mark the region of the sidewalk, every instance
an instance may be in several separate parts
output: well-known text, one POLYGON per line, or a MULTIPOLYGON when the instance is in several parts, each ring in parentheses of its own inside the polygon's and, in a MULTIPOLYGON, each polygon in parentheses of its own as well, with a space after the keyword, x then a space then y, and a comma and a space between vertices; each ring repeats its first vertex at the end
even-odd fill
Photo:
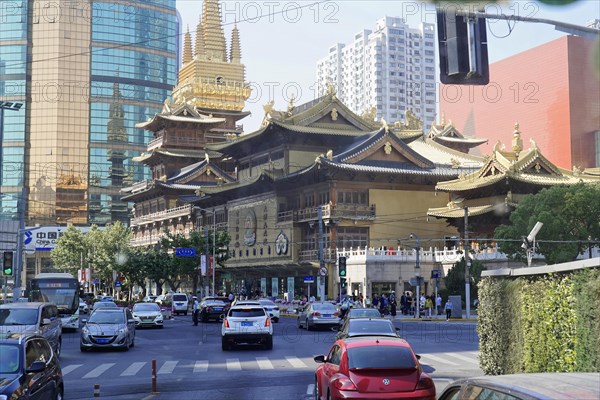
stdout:
POLYGON ((463 311, 462 318, 452 318, 448 321, 446 321, 445 313, 444 315, 441 314, 436 316, 428 317, 421 315, 420 319, 412 315, 406 315, 398 314, 394 319, 395 321, 412 322, 445 322, 454 322, 452 323, 461 322, 478 322, 477 315, 476 311, 471 311, 470 318, 465 317, 467 312, 463 311))

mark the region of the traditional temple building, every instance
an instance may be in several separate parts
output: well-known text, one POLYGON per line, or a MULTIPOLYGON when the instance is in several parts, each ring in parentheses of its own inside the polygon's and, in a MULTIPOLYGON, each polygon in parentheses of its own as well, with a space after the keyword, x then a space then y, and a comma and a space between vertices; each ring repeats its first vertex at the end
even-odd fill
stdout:
POLYGON ((190 32, 186 33, 184 40, 183 65, 179 73, 177 86, 173 90, 172 99, 165 100, 163 110, 151 119, 135 126, 153 132, 155 138, 147 144, 147 151, 134 159, 151 167, 153 179, 135 184, 122 190, 123 200, 135 202, 134 215, 131 224, 135 245, 156 244, 165 227, 172 231, 189 232, 193 227, 191 205, 182 201, 186 195, 194 196, 194 192, 199 186, 216 185, 235 179, 235 171, 227 168, 233 164, 209 161, 221 155, 207 149, 208 145, 227 141, 227 137, 241 134, 243 127, 236 123, 250 113, 242 110, 250 94, 249 84, 245 82, 245 68, 241 61, 240 38, 237 26, 233 29, 229 56, 221 22, 221 15, 218 0, 205 0, 202 17, 197 27, 194 51, 190 32))
POLYGON ((518 124, 515 124, 511 149, 507 150, 498 141, 491 155, 485 157, 485 164, 473 173, 461 173, 458 178, 439 182, 436 186, 436 191, 448 192, 448 203, 443 207, 430 208, 427 215, 446 220, 448 224, 463 232, 465 212, 468 213, 469 230, 472 236, 480 238, 493 238, 495 228, 499 225, 509 223, 510 214, 522 199, 529 194, 534 194, 545 188, 557 185, 572 185, 580 182, 591 183, 600 183, 600 177, 595 170, 589 171, 575 167, 571 170, 565 170, 554 165, 544 156, 532 138, 529 150, 524 149, 518 124))
POLYGON ((488 142, 488 140, 479 138, 467 137, 457 130, 451 121, 446 123, 444 114, 440 124, 433 123, 427 136, 434 141, 452 149, 466 153, 478 146, 488 142))
MULTIPOLYGON (((414 275, 414 260, 401 257, 399 247, 410 247, 409 235, 431 239, 426 245, 443 247, 445 237, 456 235, 456 230, 426 218, 426 210, 436 204, 441 206, 445 200, 435 196, 434 186, 437 182, 475 171, 481 167, 482 159, 444 146, 424 136, 421 122, 408 112, 405 124, 374 123, 371 118, 356 115, 340 102, 332 86, 326 96, 296 107, 291 100, 286 111, 275 110, 272 103, 265 104, 265 117, 260 130, 230 139, 227 143, 211 145, 209 149, 237 161, 237 179, 216 185, 206 185, 197 189, 198 198, 193 205, 205 210, 201 224, 211 226, 213 214, 226 226, 231 239, 226 267, 219 275, 220 284, 227 290, 253 289, 275 296, 287 292, 289 297, 306 291, 303 276, 316 276, 322 264, 327 270, 326 291, 330 296, 339 292, 335 268, 338 252, 347 250, 356 252, 372 247, 386 250, 384 259, 377 262, 378 267, 355 264, 352 256, 348 259, 350 291, 369 295, 410 287, 408 280, 414 275), (406 243, 399 243, 397 238, 406 238, 406 243)), ((435 266, 433 260, 422 262, 423 275, 428 275, 435 266)))

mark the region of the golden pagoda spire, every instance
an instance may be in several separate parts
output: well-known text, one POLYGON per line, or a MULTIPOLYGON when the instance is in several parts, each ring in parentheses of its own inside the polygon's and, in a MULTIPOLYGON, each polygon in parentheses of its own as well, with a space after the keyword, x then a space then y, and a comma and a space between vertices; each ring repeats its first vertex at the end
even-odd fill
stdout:
POLYGON ((189 30, 189 25, 186 33, 184 37, 183 61, 184 65, 185 64, 189 62, 192 61, 193 57, 191 39, 190 31, 189 30))
POLYGON ((227 60, 226 49, 226 42, 222 24, 219 0, 204 0, 203 8, 202 35, 204 48, 209 59, 225 62, 227 60))
POLYGON ((196 57, 200 57, 205 55, 204 43, 202 37, 203 28, 202 27, 202 18, 200 15, 199 20, 199 21, 196 28, 195 43, 195 55, 196 57))
POLYGON ((240 42, 239 31, 236 24, 235 24, 232 31, 232 35, 230 51, 230 63, 240 64, 241 60, 241 46, 240 42))

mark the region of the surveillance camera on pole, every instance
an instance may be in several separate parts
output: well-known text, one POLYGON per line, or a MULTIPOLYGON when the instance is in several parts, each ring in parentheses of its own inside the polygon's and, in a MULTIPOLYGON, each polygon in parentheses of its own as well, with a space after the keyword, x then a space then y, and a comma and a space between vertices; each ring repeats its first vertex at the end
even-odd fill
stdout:
POLYGON ((523 237, 523 243, 521 246, 526 252, 527 256, 528 266, 531 266, 532 259, 534 254, 536 250, 536 236, 539 231, 544 224, 538 221, 533 228, 527 237, 523 237))

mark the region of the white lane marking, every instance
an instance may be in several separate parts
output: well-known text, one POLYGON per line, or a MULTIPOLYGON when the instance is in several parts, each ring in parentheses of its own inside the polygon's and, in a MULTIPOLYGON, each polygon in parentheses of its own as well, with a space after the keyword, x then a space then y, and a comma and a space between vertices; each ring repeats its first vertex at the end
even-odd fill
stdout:
POLYGON ((260 369, 263 370, 270 369, 274 369, 274 367, 270 360, 266 357, 256 357, 256 359, 260 369))
POLYGON ((62 369, 62 374, 65 375, 82 366, 84 364, 75 364, 67 366, 63 368, 62 369))
POLYGON ((178 361, 165 361, 165 362, 162 367, 158 370, 157 374, 168 374, 172 373, 174 369, 178 363, 178 361))
POLYGON ((314 388, 315 384, 309 384, 307 388, 306 395, 310 395, 313 394, 314 390, 314 388))
POLYGON ((297 357, 293 356, 286 356, 287 361, 295 368, 307 368, 307 365, 301 360, 297 357))
POLYGON ((116 364, 114 363, 106 363, 100 365, 81 378, 85 379, 90 378, 94 378, 98 377, 113 366, 116 364))
POLYGON ((209 364, 210 363, 206 360, 198 360, 200 361, 196 361, 193 372, 196 373, 203 372, 207 372, 209 364))
POLYGON ((479 364, 478 360, 475 360, 472 358, 467 357, 457 353, 443 353, 449 357, 454 358, 465 361, 471 363, 479 365, 479 364))
POLYGON ((242 369, 239 359, 235 358, 236 359, 228 359, 226 360, 227 368, 228 371, 241 371, 242 369))
POLYGON ((421 354, 422 359, 423 358, 432 360, 440 363, 447 364, 455 366, 459 366, 461 364, 458 364, 440 357, 435 356, 430 354, 421 354))
POLYGON ((146 362, 134 362, 119 376, 133 376, 137 374, 140 370, 142 368, 148 363, 146 362))

